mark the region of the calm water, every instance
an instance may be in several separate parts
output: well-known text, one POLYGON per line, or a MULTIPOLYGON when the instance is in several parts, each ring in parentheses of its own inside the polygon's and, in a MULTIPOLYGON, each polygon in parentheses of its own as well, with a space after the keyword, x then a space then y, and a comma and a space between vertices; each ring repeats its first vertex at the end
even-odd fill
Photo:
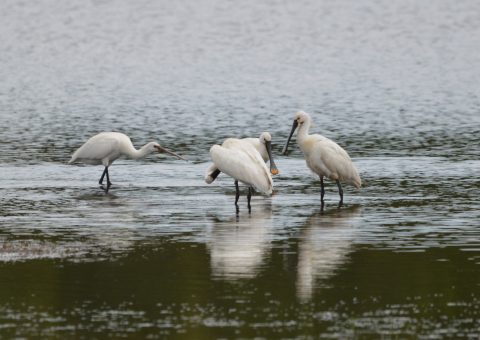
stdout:
POLYGON ((480 163, 480 53, 480 3, 476 1, 278 1, 48 1, 26 2, 5 0, 0 7, 0 338, 98 338, 111 337, 211 339, 216 338, 353 338, 357 339, 478 338, 480 334, 480 204, 478 200, 480 163), (254 195, 251 215, 247 211, 245 195, 241 197, 239 216, 235 216, 233 180, 221 175, 213 185, 203 183, 209 147, 229 136, 256 136, 266 129, 273 135, 280 173, 275 179, 275 194, 269 198, 254 195), (345 186, 345 207, 337 209, 336 185, 328 182, 325 212, 319 212, 319 183, 309 171, 296 144, 288 158, 278 155, 289 131, 293 114, 298 108, 312 113, 315 124, 311 129, 332 138, 347 149, 359 168, 365 186, 359 191, 345 186), (71 154, 88 137, 105 129, 128 133, 137 147, 153 139, 191 159, 189 164, 155 154, 141 161, 118 160, 110 170, 113 186, 107 195, 96 186, 102 167, 66 166, 71 154))

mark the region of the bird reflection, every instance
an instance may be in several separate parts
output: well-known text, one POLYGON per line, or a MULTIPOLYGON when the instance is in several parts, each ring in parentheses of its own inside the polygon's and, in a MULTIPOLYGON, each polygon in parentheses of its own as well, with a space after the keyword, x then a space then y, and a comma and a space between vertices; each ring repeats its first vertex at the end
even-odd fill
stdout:
POLYGON ((142 195, 124 197, 110 193, 102 194, 95 190, 88 189, 75 198, 78 200, 78 208, 72 211, 71 221, 75 225, 81 226, 78 228, 72 228, 72 233, 77 234, 82 241, 77 243, 78 251, 101 257, 116 253, 122 253, 133 247, 140 234, 132 225, 140 222, 145 225, 150 222, 148 218, 148 210, 155 207, 146 205, 145 206, 142 195))
POLYGON ((255 211, 250 214, 241 214, 234 218, 222 221, 215 219, 209 236, 208 245, 210 251, 212 275, 227 279, 253 278, 259 271, 270 248, 270 244, 273 225, 272 217, 271 200, 265 200, 255 211))
POLYGON ((335 273, 337 269, 347 261, 347 257, 351 250, 351 246, 356 234, 356 217, 360 216, 361 212, 360 206, 357 205, 347 209, 337 209, 329 211, 317 212, 309 217, 302 232, 299 248, 299 254, 297 270, 297 295, 301 301, 307 301, 311 299, 315 285, 316 280, 325 280, 331 277, 335 273))

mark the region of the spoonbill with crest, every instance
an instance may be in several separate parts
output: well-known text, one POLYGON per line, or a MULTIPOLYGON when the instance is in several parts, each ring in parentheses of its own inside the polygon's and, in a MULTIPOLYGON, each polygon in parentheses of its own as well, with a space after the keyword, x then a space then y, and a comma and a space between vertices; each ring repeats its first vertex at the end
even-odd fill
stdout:
POLYGON ((295 114, 292 129, 282 153, 286 155, 290 140, 294 132, 298 126, 297 142, 304 155, 308 167, 320 177, 321 191, 321 206, 324 207, 324 185, 323 178, 326 177, 336 182, 340 196, 339 207, 343 205, 343 190, 340 182, 344 182, 352 185, 358 189, 361 185, 361 179, 355 166, 346 151, 337 144, 328 138, 318 134, 309 135, 309 130, 311 122, 310 114, 300 111, 295 114))
POLYGON ((102 185, 105 175, 107 179, 107 186, 106 191, 108 191, 112 183, 110 182, 108 168, 115 160, 121 156, 125 156, 132 159, 140 159, 155 151, 167 153, 180 159, 186 160, 175 153, 164 148, 155 142, 148 143, 138 150, 133 145, 129 137, 123 133, 115 132, 102 132, 92 137, 73 153, 71 160, 68 163, 80 162, 92 165, 98 165, 102 164, 105 168, 98 183, 102 185))

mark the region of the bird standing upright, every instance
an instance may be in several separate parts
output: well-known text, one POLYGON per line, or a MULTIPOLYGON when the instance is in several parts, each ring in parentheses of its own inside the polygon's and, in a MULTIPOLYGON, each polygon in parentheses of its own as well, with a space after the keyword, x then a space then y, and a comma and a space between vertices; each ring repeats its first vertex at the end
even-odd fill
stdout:
POLYGON ((358 189, 361 185, 361 179, 355 166, 346 151, 333 141, 321 135, 317 134, 309 135, 309 130, 311 122, 311 116, 304 111, 300 111, 295 114, 292 128, 282 154, 286 155, 289 143, 292 136, 298 126, 297 142, 304 155, 308 167, 320 177, 321 189, 321 206, 323 209, 324 203, 324 185, 323 178, 326 177, 336 182, 340 196, 339 207, 343 205, 343 190, 340 182, 345 182, 352 185, 358 189))
POLYGON ((180 159, 184 158, 164 148, 155 142, 148 143, 138 150, 136 150, 128 136, 122 133, 116 132, 102 132, 92 137, 73 153, 71 160, 68 163, 80 162, 92 165, 98 165, 103 164, 105 168, 98 183, 102 185, 105 175, 107 178, 107 186, 106 190, 107 192, 112 184, 109 178, 108 168, 115 160, 121 156, 126 156, 133 159, 140 159, 155 151, 162 152, 172 155, 180 159))

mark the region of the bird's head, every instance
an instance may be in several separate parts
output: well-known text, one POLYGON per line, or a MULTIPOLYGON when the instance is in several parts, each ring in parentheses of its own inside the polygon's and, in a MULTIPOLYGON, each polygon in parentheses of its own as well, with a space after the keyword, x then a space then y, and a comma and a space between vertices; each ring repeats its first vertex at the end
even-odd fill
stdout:
POLYGON ((269 132, 262 132, 259 138, 259 139, 262 144, 266 144, 267 142, 271 142, 272 140, 272 138, 269 132))
POLYGON ((180 159, 185 160, 187 160, 186 159, 179 155, 167 149, 162 147, 162 146, 155 142, 153 142, 149 144, 149 148, 151 148, 151 152, 157 151, 160 153, 166 153, 180 159))
POLYGON ((299 111, 295 113, 294 117, 294 121, 296 121, 298 125, 301 125, 305 123, 310 120, 310 118, 309 114, 303 111, 299 111))
POLYGON ((310 118, 309 114, 303 111, 299 111, 295 113, 292 128, 289 136, 284 148, 282 152, 282 154, 286 155, 288 150, 288 146, 292 136, 298 126, 302 126, 303 124, 307 124, 307 126, 310 119, 310 118))
POLYGON ((272 138, 269 132, 262 132, 262 133, 259 138, 260 142, 265 145, 269 157, 270 163, 270 171, 273 175, 277 175, 279 172, 274 161, 272 153, 272 138))

